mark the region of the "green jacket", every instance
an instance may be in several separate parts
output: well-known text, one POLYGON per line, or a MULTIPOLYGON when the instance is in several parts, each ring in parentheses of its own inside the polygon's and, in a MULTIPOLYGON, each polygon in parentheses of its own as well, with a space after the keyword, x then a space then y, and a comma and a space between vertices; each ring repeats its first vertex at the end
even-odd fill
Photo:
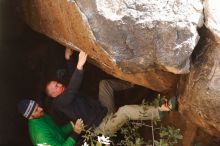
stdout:
POLYGON ((31 137, 32 142, 34 146, 73 146, 77 143, 76 142, 73 137, 75 137, 72 135, 68 137, 68 134, 72 131, 72 126, 70 123, 61 128, 56 124, 54 123, 52 119, 49 115, 46 114, 40 118, 36 119, 29 119, 28 122, 29 129, 29 133, 31 137))

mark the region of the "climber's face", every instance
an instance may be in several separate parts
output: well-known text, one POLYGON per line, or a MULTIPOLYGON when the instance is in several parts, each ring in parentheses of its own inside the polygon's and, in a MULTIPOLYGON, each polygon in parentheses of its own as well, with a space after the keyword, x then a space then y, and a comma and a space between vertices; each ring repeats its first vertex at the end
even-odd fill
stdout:
POLYGON ((48 96, 56 98, 54 97, 56 97, 60 95, 65 89, 64 85, 56 81, 51 81, 47 84, 46 88, 46 92, 48 96))

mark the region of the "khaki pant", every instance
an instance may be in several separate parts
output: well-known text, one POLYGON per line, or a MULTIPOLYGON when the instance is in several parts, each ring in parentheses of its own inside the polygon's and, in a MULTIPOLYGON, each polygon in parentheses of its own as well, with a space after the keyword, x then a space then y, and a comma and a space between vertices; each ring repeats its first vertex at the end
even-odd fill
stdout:
POLYGON ((101 133, 107 135, 111 135, 113 134, 121 128, 127 121, 132 120, 150 120, 154 119, 159 118, 159 110, 158 108, 149 106, 147 108, 141 105, 126 105, 119 108, 117 112, 114 113, 115 109, 114 96, 114 91, 124 90, 125 89, 133 87, 133 85, 128 83, 128 82, 117 80, 104 80, 100 82, 99 89, 99 99, 102 104, 108 109, 108 113, 101 123, 96 129, 95 132, 97 133, 101 133))

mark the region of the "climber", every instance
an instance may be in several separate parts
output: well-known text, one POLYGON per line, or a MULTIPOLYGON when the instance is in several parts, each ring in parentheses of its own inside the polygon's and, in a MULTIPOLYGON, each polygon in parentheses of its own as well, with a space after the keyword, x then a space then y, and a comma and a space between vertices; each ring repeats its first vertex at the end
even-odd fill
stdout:
POLYGON ((77 119, 77 120, 74 125, 72 121, 68 124, 62 127, 60 127, 54 123, 51 117, 45 113, 44 114, 43 108, 40 107, 34 100, 24 99, 25 100, 21 100, 18 104, 18 108, 20 112, 24 117, 28 119, 28 122, 29 132, 32 142, 34 146, 45 145, 58 146, 62 145, 63 146, 73 146, 76 144, 76 140, 78 136, 81 132, 83 127, 83 123, 82 119, 77 119), (71 134, 70 135, 70 136, 67 135, 71 134))
POLYGON ((100 82, 99 87, 99 100, 95 100, 90 98, 80 96, 78 92, 83 76, 83 68, 87 58, 87 54, 83 52, 80 52, 78 61, 77 66, 67 87, 60 83, 56 81, 50 81, 46 86, 46 91, 47 95, 53 98, 53 104, 55 108, 62 112, 67 116, 73 120, 75 120, 78 118, 82 118, 85 125, 89 128, 93 126, 96 127, 97 133, 101 132, 101 133, 109 135, 115 132, 125 123, 130 119, 133 120, 148 120, 156 118, 161 118, 162 111, 169 111, 175 109, 175 98, 173 98, 169 104, 164 104, 160 107, 151 107, 149 106, 147 111, 144 111, 143 106, 139 105, 126 105, 122 107, 121 106, 117 112, 115 112, 114 94, 114 90, 121 90, 133 87, 130 83, 124 81, 116 80, 104 80, 100 82), (114 120, 109 120, 110 115, 112 115, 108 113, 114 113, 114 120), (140 116, 140 112, 145 114, 141 115, 140 116))

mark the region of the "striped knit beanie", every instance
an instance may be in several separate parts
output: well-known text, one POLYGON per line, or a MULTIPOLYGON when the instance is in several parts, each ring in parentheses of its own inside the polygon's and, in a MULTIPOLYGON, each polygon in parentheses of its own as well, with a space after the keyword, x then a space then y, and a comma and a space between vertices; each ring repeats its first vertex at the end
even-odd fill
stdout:
POLYGON ((18 103, 18 109, 21 114, 26 118, 29 119, 37 104, 34 100, 26 99, 22 100, 18 103))

